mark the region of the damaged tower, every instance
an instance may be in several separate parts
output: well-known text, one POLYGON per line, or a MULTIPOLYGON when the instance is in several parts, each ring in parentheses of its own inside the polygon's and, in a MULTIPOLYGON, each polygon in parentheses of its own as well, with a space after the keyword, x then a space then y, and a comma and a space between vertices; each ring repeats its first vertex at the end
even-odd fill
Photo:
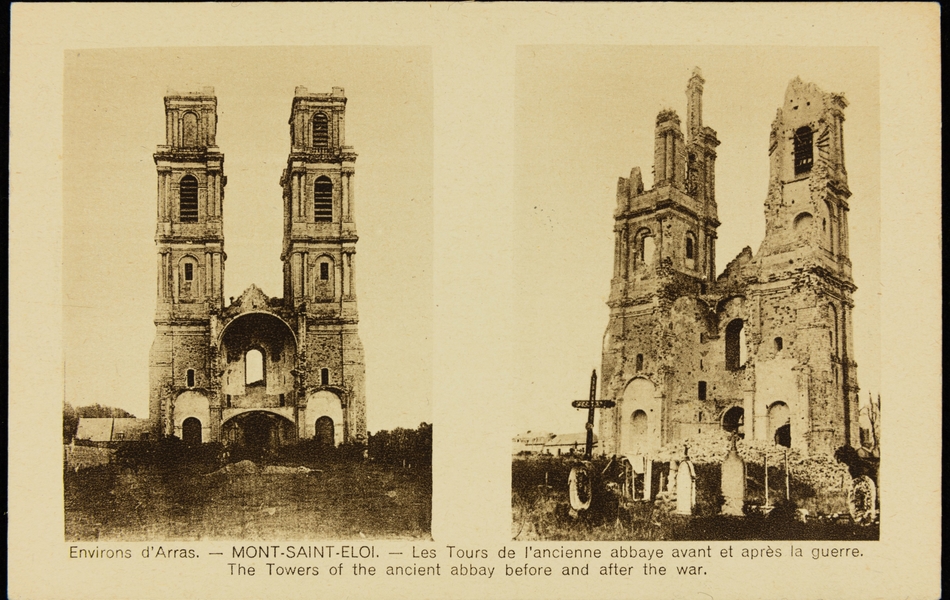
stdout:
POLYGON ((747 247, 716 277, 717 201, 715 191, 716 132, 702 122, 703 77, 696 68, 687 86, 687 119, 685 135, 674 111, 661 111, 656 119, 653 188, 645 191, 639 168, 619 180, 615 215, 615 259, 609 300, 610 316, 603 347, 604 397, 617 401, 616 407, 602 411, 600 427, 607 454, 649 454, 706 430, 721 429, 758 440, 768 440, 809 453, 830 455, 838 446, 858 444, 858 391, 852 341, 853 285, 847 238, 848 192, 842 132, 846 99, 796 79, 790 82, 771 129, 769 191, 765 202, 766 234, 755 257, 747 247))

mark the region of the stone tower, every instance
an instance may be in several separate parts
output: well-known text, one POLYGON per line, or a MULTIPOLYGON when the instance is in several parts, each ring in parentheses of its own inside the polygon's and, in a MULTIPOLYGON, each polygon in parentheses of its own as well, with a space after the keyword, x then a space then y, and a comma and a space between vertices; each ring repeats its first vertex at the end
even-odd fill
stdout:
POLYGON ((785 407, 767 392, 756 394, 754 412, 756 437, 766 437, 776 418, 776 407, 787 415, 791 438, 807 439, 809 448, 831 453, 837 446, 858 444, 858 395, 852 338, 853 284, 848 246, 848 188, 843 139, 843 112, 848 104, 842 95, 822 92, 817 86, 796 78, 788 84, 783 104, 772 123, 769 148, 770 170, 769 192, 765 203, 766 233, 753 265, 758 278, 748 291, 754 307, 751 330, 760 333, 751 342, 756 345, 757 392, 766 385, 764 370, 781 369, 782 360, 794 366, 797 393, 785 407))
POLYGON ((305 87, 297 87, 293 101, 290 120, 291 149, 280 183, 283 189, 284 227, 282 253, 285 307, 294 311, 297 326, 299 389, 307 398, 307 406, 327 402, 342 403, 344 430, 339 432, 345 440, 366 440, 363 349, 357 331, 358 320, 355 284, 355 246, 358 239, 354 219, 353 179, 356 154, 345 142, 345 98, 343 88, 334 87, 330 93, 310 93, 305 87))
POLYGON ((671 110, 661 111, 656 119, 653 188, 645 191, 638 167, 619 181, 615 214, 615 259, 609 300, 610 316, 603 344, 603 397, 616 401, 616 407, 602 411, 600 429, 606 453, 646 455, 704 433, 724 432, 826 455, 858 441, 857 383, 851 335, 852 283, 847 240, 848 191, 842 136, 844 98, 794 79, 772 126, 765 237, 756 256, 747 247, 716 277, 715 244, 718 225, 714 170, 718 140, 714 131, 702 123, 703 79, 696 68, 687 86, 687 134, 684 138, 677 115, 671 110))
POLYGON ((345 98, 340 87, 327 94, 311 94, 297 87, 291 110, 291 149, 281 181, 284 216, 282 255, 285 297, 269 298, 254 284, 225 306, 223 298, 223 156, 215 146, 216 100, 210 87, 199 93, 169 93, 166 99, 166 141, 154 156, 158 171, 158 283, 155 338, 150 355, 150 434, 158 437, 175 435, 190 445, 218 441, 230 448, 232 457, 261 458, 274 455, 280 446, 310 438, 323 447, 366 441, 363 350, 357 332, 357 315, 354 276, 355 231, 351 180, 356 153, 343 143, 345 98))
POLYGON ((157 299, 155 320, 156 334, 150 353, 150 416, 154 436, 172 435, 173 399, 183 390, 203 390, 206 394, 217 385, 212 381, 210 360, 207 350, 212 343, 209 316, 223 306, 224 244, 222 216, 226 178, 223 173, 224 156, 215 145, 217 121, 217 103, 213 88, 208 87, 199 92, 181 93, 169 90, 165 98, 166 139, 154 155, 158 176, 156 248, 158 257, 157 299))
POLYGON ((645 192, 639 168, 633 168, 629 179, 621 178, 618 184, 617 207, 614 214, 615 256, 610 298, 610 320, 604 340, 603 379, 608 397, 618 399, 617 409, 602 412, 602 432, 610 430, 608 445, 614 443, 614 452, 646 452, 658 449, 670 439, 673 407, 663 389, 668 386, 671 332, 668 327, 674 302, 681 294, 703 294, 715 276, 715 244, 718 221, 714 185, 715 150, 719 143, 715 130, 702 124, 702 97, 704 81, 697 67, 687 86, 687 138, 682 134, 680 119, 673 110, 662 110, 656 118, 654 160, 654 188, 645 192))

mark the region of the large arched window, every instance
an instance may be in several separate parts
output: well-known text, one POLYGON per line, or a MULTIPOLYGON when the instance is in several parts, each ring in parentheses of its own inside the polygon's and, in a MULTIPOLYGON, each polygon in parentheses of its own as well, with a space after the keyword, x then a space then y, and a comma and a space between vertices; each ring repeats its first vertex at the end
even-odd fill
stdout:
POLYGON ((192 148, 198 146, 198 119, 196 114, 192 112, 186 112, 182 118, 182 147, 192 148))
POLYGON ((250 349, 245 356, 245 385, 264 384, 264 368, 263 355, 261 351, 257 349, 250 349))
POLYGON ((793 144, 794 146, 794 172, 796 176, 809 172, 813 164, 813 134, 810 127, 806 126, 797 129, 794 134, 793 144))
POLYGON ((643 265, 653 265, 655 250, 655 241, 653 236, 648 233, 642 237, 640 247, 640 259, 643 265))
POLYGON ((312 146, 320 148, 326 148, 329 144, 329 131, 327 115, 321 112, 314 115, 312 122, 312 146))
POLYGON ((198 181, 193 175, 186 175, 180 180, 179 187, 179 220, 183 223, 194 223, 198 222, 198 181))
POLYGON ((744 323, 742 319, 734 319, 726 326, 725 353, 725 361, 726 369, 734 371, 743 367, 745 363, 745 344, 744 323))
POLYGON ((332 199, 333 185, 329 178, 325 176, 321 176, 314 182, 314 216, 316 222, 332 222, 333 212, 332 199))

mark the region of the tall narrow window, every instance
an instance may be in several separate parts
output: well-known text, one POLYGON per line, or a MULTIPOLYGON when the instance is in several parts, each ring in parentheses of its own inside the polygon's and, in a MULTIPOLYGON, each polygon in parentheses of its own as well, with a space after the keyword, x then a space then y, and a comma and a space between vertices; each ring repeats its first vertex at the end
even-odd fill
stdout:
POLYGON ((179 214, 180 222, 185 223, 194 223, 198 222, 198 183, 196 177, 189 175, 185 175, 181 180, 179 186, 179 214))
POLYGON ((725 353, 725 362, 727 370, 737 370, 743 367, 745 362, 744 337, 744 324, 742 319, 735 319, 726 326, 725 353))
POLYGON ((320 278, 323 282, 329 280, 329 263, 325 262, 320 262, 320 278))
POLYGON ((638 372, 642 371, 644 363, 644 358, 642 354, 637 354, 636 359, 636 371, 638 372))
POLYGON ((332 199, 333 185, 329 178, 322 176, 314 182, 314 216, 316 222, 331 222, 333 214, 332 209, 332 199))
POLYGON ((186 281, 193 281, 194 277, 194 267, 193 263, 187 262, 183 264, 184 268, 184 277, 186 281))
POLYGON ((809 172, 813 164, 813 134, 810 127, 804 126, 796 130, 794 134, 794 172, 796 176, 809 172))
POLYGON ((186 383, 189 388, 195 386, 195 371, 192 369, 188 369, 186 373, 186 383))
POLYGON ((321 385, 325 386, 329 384, 329 372, 328 368, 322 368, 320 372, 321 376, 321 385))
POLYGON ((706 400, 707 396, 707 381, 698 381, 698 400, 706 400))
POLYGON ((251 385, 264 383, 264 372, 263 355, 261 351, 256 349, 250 349, 245 356, 245 385, 251 385))
POLYGON ((691 236, 687 235, 685 242, 686 258, 689 259, 694 259, 694 244, 693 240, 691 236))
POLYGON ((329 129, 327 116, 323 113, 318 113, 313 117, 312 142, 314 147, 323 148, 327 147, 329 144, 329 129))

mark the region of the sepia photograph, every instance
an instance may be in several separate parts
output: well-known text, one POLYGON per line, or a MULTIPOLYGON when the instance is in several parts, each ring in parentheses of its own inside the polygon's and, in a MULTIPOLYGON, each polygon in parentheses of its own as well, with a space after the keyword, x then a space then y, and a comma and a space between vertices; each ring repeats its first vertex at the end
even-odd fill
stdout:
POLYGON ((514 539, 863 539, 879 536, 880 386, 879 148, 877 52, 873 49, 558 47, 522 46, 518 52, 516 226, 523 244, 516 249, 521 325, 518 430, 513 439, 512 498, 514 539))
POLYGON ((428 49, 338 48, 284 49, 182 48, 66 51, 64 111, 64 447, 65 533, 67 540, 425 538, 431 533, 431 373, 432 82, 428 49))
POLYGON ((942 368, 940 6, 922 3, 283 3, 120 3, 11 4, 9 158, 8 591, 16 600, 331 597, 417 600, 934 598, 940 598, 942 368))

